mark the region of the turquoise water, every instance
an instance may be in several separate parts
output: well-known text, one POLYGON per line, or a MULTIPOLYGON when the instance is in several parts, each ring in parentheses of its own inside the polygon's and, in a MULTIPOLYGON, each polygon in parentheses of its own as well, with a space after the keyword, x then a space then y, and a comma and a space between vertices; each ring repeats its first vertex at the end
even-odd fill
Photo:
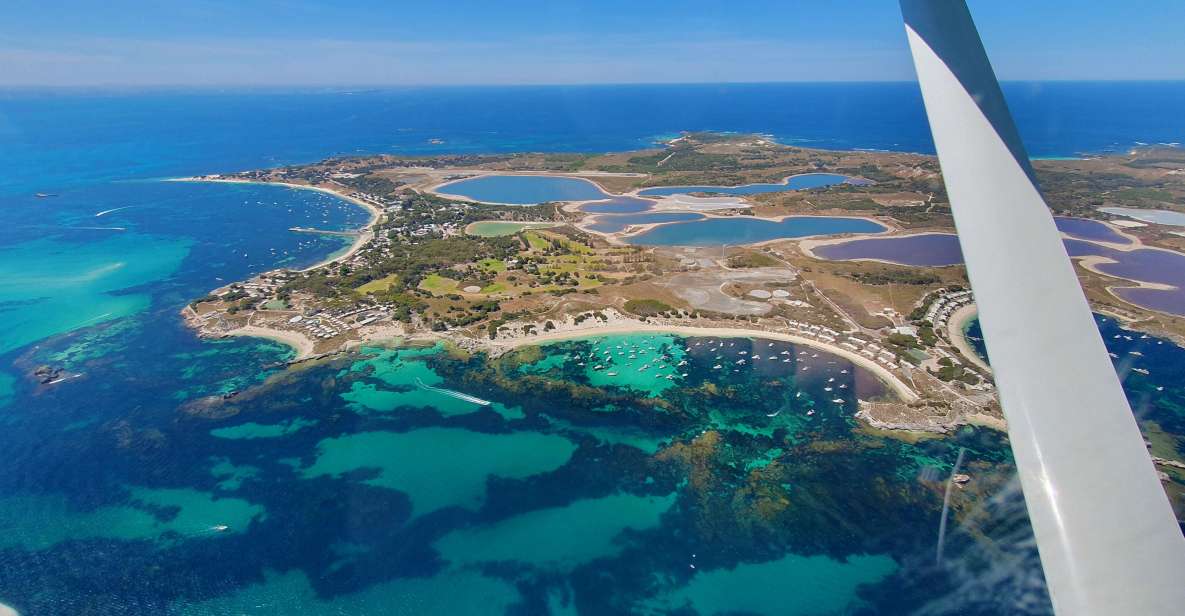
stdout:
MULTIPOLYGON (((931 554, 929 535, 942 498, 926 482, 948 470, 960 446, 968 446, 979 479, 1008 472, 1007 447, 998 435, 970 430, 953 439, 912 444, 860 433, 852 417, 857 399, 877 399, 887 391, 875 378, 840 358, 782 342, 648 334, 598 337, 523 349, 496 360, 458 355, 439 347, 373 348, 248 387, 234 399, 192 397, 175 412, 132 406, 93 439, 44 440, 14 453, 18 460, 75 462, 70 476, 38 463, 22 469, 30 486, 82 485, 76 491, 13 489, 0 498, 0 577, 7 601, 32 614, 49 604, 70 614, 97 594, 76 584, 46 593, 42 576, 89 552, 87 579, 129 569, 143 572, 138 582, 103 600, 128 614, 151 602, 177 614, 314 614, 410 612, 497 613, 528 603, 547 613, 665 613, 684 606, 706 614, 738 609, 758 613, 822 613, 870 607, 897 612, 961 582, 945 577, 916 589, 901 581, 918 577, 917 554, 931 554), (406 388, 409 379, 485 398, 494 404, 462 410, 428 390, 406 388), (358 392, 399 394, 396 403, 369 404, 358 392)), ((985 541, 955 534, 949 553, 976 563, 985 541)))
POLYGON ((603 199, 610 196, 589 180, 565 177, 514 175, 488 175, 475 178, 457 181, 438 187, 437 192, 461 196, 478 201, 518 205, 532 205, 546 202, 603 199))
POLYGON ((790 176, 780 183, 762 183, 748 184, 734 187, 694 185, 680 186, 670 186, 644 189, 637 193, 641 196, 664 196, 677 194, 700 193, 706 193, 738 196, 814 188, 843 183, 852 179, 842 175, 818 173, 790 176))
POLYGON ((631 244, 657 246, 688 246, 741 245, 779 239, 787 239, 845 233, 872 233, 884 231, 885 227, 871 220, 835 217, 793 216, 776 221, 747 217, 711 218, 706 220, 665 224, 635 236, 631 236, 627 241, 631 244))
POLYGON ((0 354, 42 339, 82 327, 125 317, 145 309, 151 302, 149 294, 126 291, 132 288, 165 278, 175 273, 189 251, 189 242, 183 239, 143 235, 132 232, 109 232, 95 231, 91 241, 70 242, 40 239, 0 248, 0 326, 0 354))
MULTIPOLYGON (((0 332, 0 448, 6 455, 0 470, 0 603, 30 614, 554 613, 658 612, 674 602, 713 612, 721 583, 749 589, 755 611, 792 593, 824 607, 872 605, 883 613, 909 613, 967 588, 983 589, 951 613, 1009 613, 1017 598, 1038 597, 1024 611, 1049 612, 1040 585, 972 574, 1004 545, 1017 547, 1022 572, 1039 571, 1023 511, 994 509, 992 478, 1008 474, 1007 447, 996 434, 968 430, 947 440, 908 445, 855 431, 853 395, 828 405, 827 377, 874 397, 877 383, 821 356, 744 371, 729 343, 686 345, 687 375, 606 383, 562 359, 541 375, 477 358, 466 364, 432 350, 374 361, 377 351, 289 374, 270 367, 291 357, 291 349, 257 340, 199 341, 178 321, 178 309, 217 286, 278 266, 302 267, 342 248, 344 239, 289 233, 292 225, 344 229, 361 225, 366 213, 325 195, 271 187, 164 183, 159 178, 260 168, 361 153, 605 152, 649 148, 657 136, 704 128, 771 133, 782 142, 825 148, 875 148, 933 152, 918 93, 913 84, 709 85, 570 88, 418 88, 365 91, 0 91, 0 316, 13 326, 0 332), (947 473, 958 446, 968 446, 994 522, 985 534, 954 533, 947 553, 969 565, 942 572, 927 568, 939 500, 932 485, 947 473), (841 583, 824 596, 799 589, 768 596, 766 570, 824 571, 841 583), (472 465, 440 463, 460 478, 455 489, 438 488, 404 472, 406 455, 439 460, 441 444, 472 465), (489 407, 462 406, 439 394, 412 390, 394 373, 436 374, 441 386, 492 400, 489 407), (82 376, 42 389, 24 375, 42 362, 59 365, 82 376), (520 465, 484 458, 481 449, 506 452, 525 443, 540 449, 520 465), (487 541, 470 559, 455 549, 460 537, 487 541), (520 528, 529 523, 556 545, 529 544, 520 528), (502 535, 523 560, 503 561, 502 535), (564 527, 590 529, 588 538, 561 535, 564 527), (242 391, 228 404, 220 394, 242 391)), ((1181 84, 1006 84, 1006 91, 1032 153, 1043 155, 1125 150, 1134 141, 1182 141, 1181 84)), ((1130 380, 1167 431, 1179 434, 1180 395, 1130 380)), ((547 352, 572 356, 592 349, 566 342, 547 352)))

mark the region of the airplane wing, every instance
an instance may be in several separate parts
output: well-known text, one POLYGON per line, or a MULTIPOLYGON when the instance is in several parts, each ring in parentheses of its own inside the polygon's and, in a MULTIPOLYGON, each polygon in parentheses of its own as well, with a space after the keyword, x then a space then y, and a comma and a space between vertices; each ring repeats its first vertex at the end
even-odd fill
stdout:
POLYGON ((1035 176, 964 0, 900 0, 907 35, 1003 408, 1008 422, 1010 440, 1052 601, 1059 615, 1178 614, 1185 608, 1185 540, 1162 487, 1052 217, 1036 185, 1035 176))

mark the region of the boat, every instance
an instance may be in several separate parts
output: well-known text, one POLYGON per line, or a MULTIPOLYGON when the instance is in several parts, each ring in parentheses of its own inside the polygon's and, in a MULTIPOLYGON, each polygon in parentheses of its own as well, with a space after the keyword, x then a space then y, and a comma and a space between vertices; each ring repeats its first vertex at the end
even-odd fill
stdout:
POLYGON ((35 192, 35 197, 38 198, 45 198, 56 197, 57 195, 53 193, 49 193, 40 192, 36 193, 35 192))
POLYGON ((216 525, 212 527, 211 526, 211 530, 218 532, 224 532, 229 529, 228 525, 221 524, 223 525, 216 525))
POLYGON ((832 399, 832 402, 838 404, 843 404, 845 401, 841 398, 835 398, 837 399, 832 399))
POLYGON ((606 376, 615 377, 619 374, 616 372, 608 372, 606 376))
POLYGON ((1141 368, 1133 368, 1132 371, 1135 372, 1146 375, 1149 375, 1150 373, 1147 369, 1141 368))
POLYGON ((765 416, 770 417, 775 417, 780 414, 781 410, 779 408, 779 410, 771 414, 768 414, 765 416))

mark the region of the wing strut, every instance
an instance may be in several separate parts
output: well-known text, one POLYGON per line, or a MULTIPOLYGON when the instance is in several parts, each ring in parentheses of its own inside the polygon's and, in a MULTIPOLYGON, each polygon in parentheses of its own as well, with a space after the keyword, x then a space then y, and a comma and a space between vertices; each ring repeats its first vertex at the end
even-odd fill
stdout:
POLYGON ((1169 504, 1050 213, 1036 185, 1034 173, 964 0, 900 0, 907 34, 1004 412, 1008 421, 1010 440, 1055 611, 1064 615, 1179 614, 1185 606, 1185 539, 1169 504))

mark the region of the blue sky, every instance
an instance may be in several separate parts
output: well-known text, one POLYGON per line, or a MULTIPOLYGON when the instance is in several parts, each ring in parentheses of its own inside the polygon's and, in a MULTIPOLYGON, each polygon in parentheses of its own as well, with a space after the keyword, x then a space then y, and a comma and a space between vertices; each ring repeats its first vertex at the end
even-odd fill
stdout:
MULTIPOLYGON (((446 2, 319 2, 268 0, 227 0, 139 2, 124 0, 5 0, 0 19, 0 85, 310 85, 608 83, 910 80, 914 78, 895 0, 650 2, 644 0, 581 2, 460 1, 446 2)), ((1185 79, 1184 2, 1179 0, 1111 2, 1098 0, 1002 2, 995 0, 969 1, 989 53, 1001 79, 1185 79)))

